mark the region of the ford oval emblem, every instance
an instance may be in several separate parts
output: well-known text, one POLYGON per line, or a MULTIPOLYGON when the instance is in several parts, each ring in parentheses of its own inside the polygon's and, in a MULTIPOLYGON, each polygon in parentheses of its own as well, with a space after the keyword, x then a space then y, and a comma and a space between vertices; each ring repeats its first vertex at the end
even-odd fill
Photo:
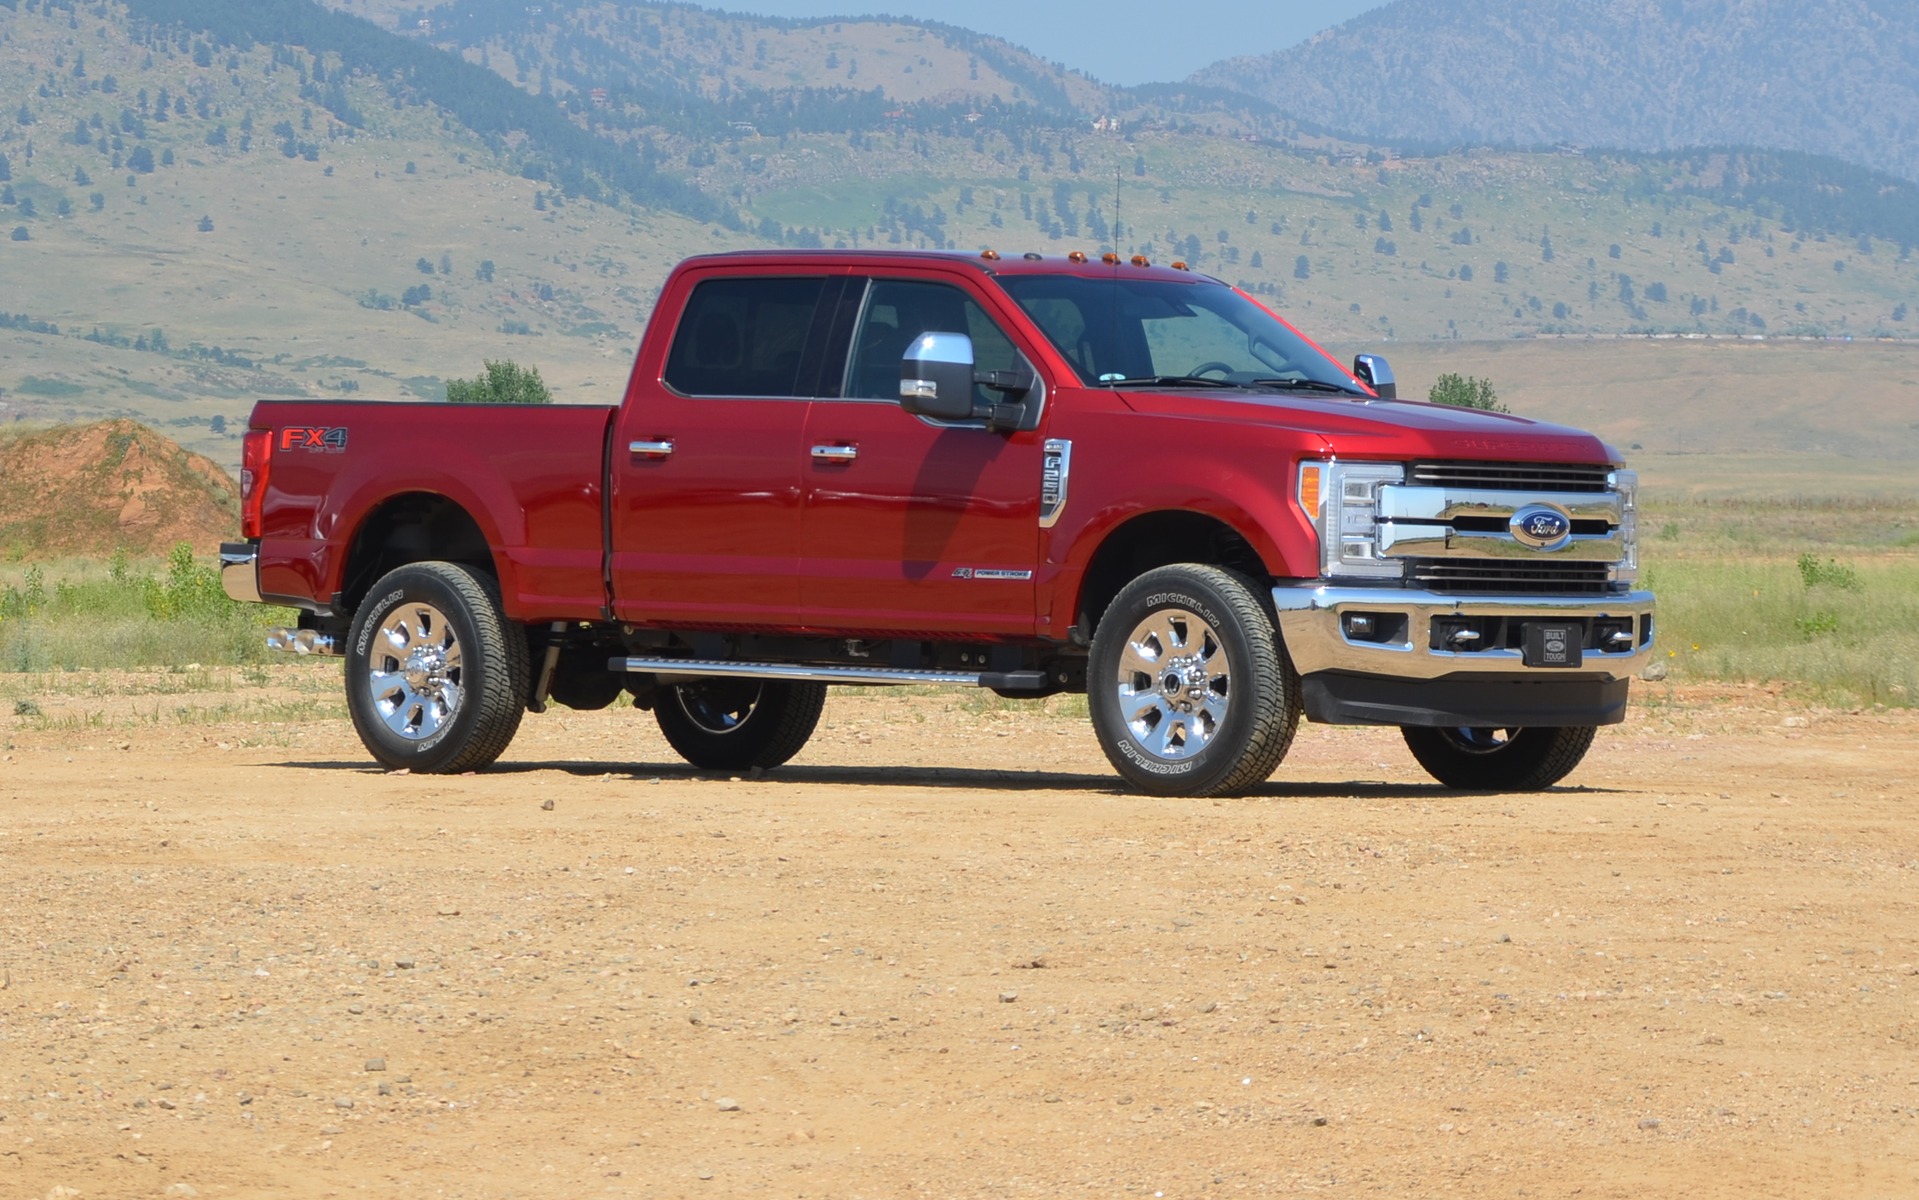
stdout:
POLYGON ((1525 506, 1514 514, 1509 524, 1510 531, 1515 539, 1524 545, 1538 550, 1558 550, 1571 541, 1572 523, 1570 515, 1556 507, 1540 504, 1525 506))

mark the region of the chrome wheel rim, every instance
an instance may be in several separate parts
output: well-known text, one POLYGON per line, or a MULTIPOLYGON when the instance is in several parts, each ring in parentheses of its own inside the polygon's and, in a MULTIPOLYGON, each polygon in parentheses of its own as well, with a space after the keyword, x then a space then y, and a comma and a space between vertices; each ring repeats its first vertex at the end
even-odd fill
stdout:
POLYGON ((1499 753, 1512 744, 1513 737, 1518 731, 1514 729, 1482 727, 1443 728, 1441 732, 1449 744, 1462 753, 1485 756, 1499 753))
POLYGON ((708 734, 723 735, 734 733, 748 722, 760 703, 764 690, 760 681, 734 681, 680 685, 675 690, 675 699, 681 711, 695 725, 708 734))
POLYGON ((1226 718, 1231 698, 1230 668, 1224 648, 1215 631, 1196 614, 1182 609, 1166 609, 1151 614, 1132 629, 1120 654, 1114 686, 1119 712, 1135 742, 1147 753, 1166 762, 1188 759, 1203 751, 1217 735, 1226 718))
POLYGON ((366 689, 375 712, 392 733, 412 742, 431 738, 457 717, 464 699, 462 649, 452 625, 440 610, 425 603, 402 604, 387 615, 372 639, 366 689))

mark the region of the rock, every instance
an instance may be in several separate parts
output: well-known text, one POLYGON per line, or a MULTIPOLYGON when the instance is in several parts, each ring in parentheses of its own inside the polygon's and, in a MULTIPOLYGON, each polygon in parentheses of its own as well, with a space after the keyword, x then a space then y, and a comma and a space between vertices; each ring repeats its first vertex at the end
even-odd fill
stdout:
POLYGON ((555 801, 551 797, 542 802, 540 807, 544 811, 553 811, 555 808, 555 801))
POLYGON ((1806 716, 1788 716, 1779 723, 1781 728, 1808 728, 1811 722, 1806 716))
POLYGON ((1016 1001, 1018 997, 1018 993, 1014 991, 1004 991, 1000 993, 998 998, 1000 1003, 1012 1003, 1016 1001))
POLYGON ((334 1099, 333 1103, 335 1107, 341 1110, 349 1110, 354 1107, 355 1101, 350 1097, 341 1096, 334 1099))
POLYGON ((199 1195, 198 1190, 188 1183, 181 1181, 168 1186, 163 1194, 167 1196, 194 1197, 199 1195))
POLYGON ((1670 674, 1670 669, 1668 663, 1661 661, 1655 661, 1647 666, 1642 672, 1640 678, 1648 682, 1659 682, 1668 679, 1670 674))
POLYGON ((397 969, 406 970, 414 969, 417 964, 417 960, 409 957, 395 959, 394 965, 397 969))
POLYGON ((1644 1118, 1638 1122, 1638 1128, 1642 1130, 1655 1130, 1661 1127, 1662 1122, 1657 1118, 1644 1118))
POLYGON ((738 1100, 728 1097, 722 1097, 716 1100, 716 1108, 721 1112, 741 1112, 742 1108, 738 1100))
POLYGON ((375 1057, 367 1060, 364 1069, 369 1072, 383 1072, 387 1069, 386 1060, 382 1057, 375 1057))

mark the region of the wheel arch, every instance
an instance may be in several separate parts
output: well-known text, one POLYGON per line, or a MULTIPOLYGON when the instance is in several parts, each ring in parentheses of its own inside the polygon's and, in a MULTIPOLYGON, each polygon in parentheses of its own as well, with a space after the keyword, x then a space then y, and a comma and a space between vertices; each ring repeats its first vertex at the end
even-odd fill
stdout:
POLYGON ((368 591, 379 578, 397 567, 428 560, 448 561, 471 567, 499 580, 501 572, 486 531, 466 507, 445 495, 417 490, 388 497, 370 510, 351 538, 341 577, 341 609, 346 612, 355 612, 368 591))
POLYGON ((1263 583, 1273 576, 1255 541, 1223 518, 1194 510, 1160 510, 1134 515, 1106 533, 1085 567, 1074 608, 1076 626, 1089 638, 1111 602, 1131 580, 1148 571, 1177 563, 1192 563, 1226 568, 1263 583))

